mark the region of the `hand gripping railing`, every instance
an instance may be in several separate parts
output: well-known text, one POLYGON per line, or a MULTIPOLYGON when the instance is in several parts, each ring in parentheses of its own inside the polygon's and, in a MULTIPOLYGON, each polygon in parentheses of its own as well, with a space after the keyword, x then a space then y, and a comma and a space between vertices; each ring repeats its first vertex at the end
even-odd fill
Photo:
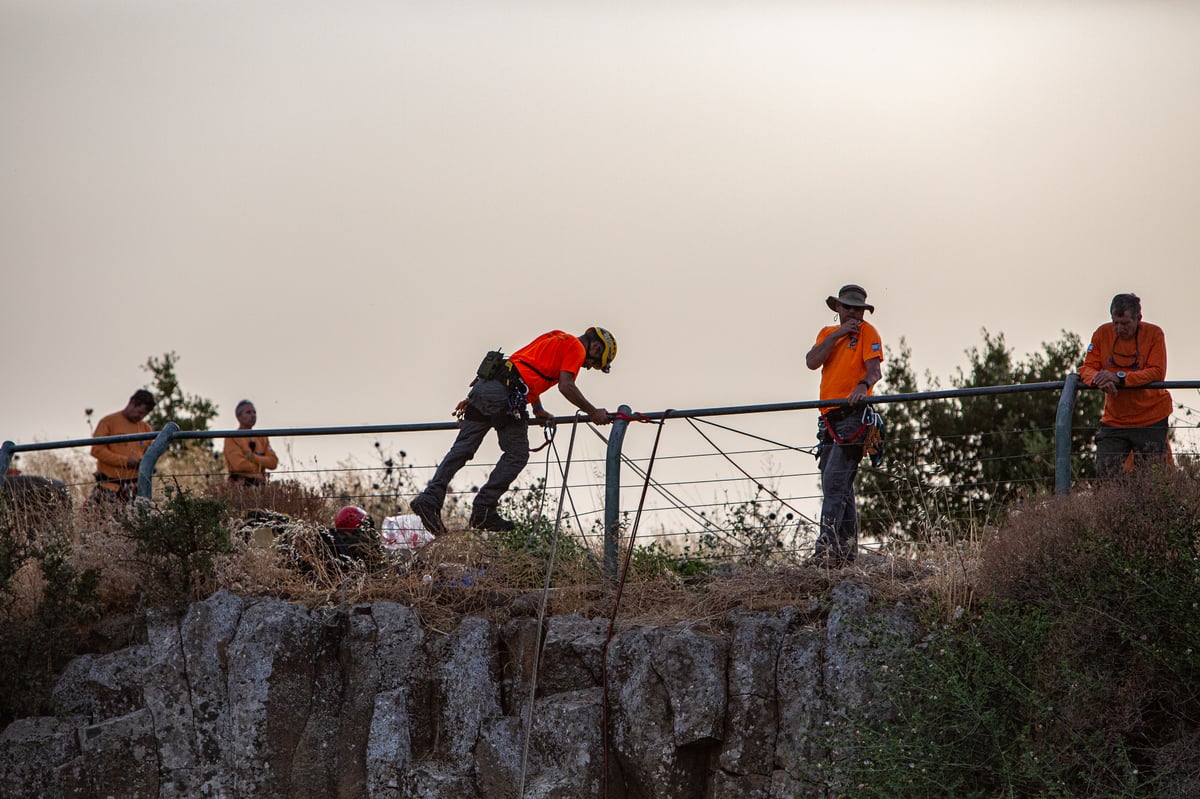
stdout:
MULTIPOLYGON (((1055 432, 1055 494, 1064 496, 1070 494, 1071 478, 1071 439, 1072 419, 1075 401, 1079 387, 1092 388, 1081 383, 1078 373, 1070 373, 1062 385, 1062 391, 1056 417, 1055 432)), ((1138 387, 1122 387, 1119 391, 1137 391, 1147 389, 1200 388, 1200 381, 1188 381, 1158 381, 1138 387)))
POLYGON ((604 573, 609 580, 615 578, 617 568, 620 502, 620 472, 621 450, 632 410, 628 405, 620 405, 608 441, 606 455, 604 523, 604 573))

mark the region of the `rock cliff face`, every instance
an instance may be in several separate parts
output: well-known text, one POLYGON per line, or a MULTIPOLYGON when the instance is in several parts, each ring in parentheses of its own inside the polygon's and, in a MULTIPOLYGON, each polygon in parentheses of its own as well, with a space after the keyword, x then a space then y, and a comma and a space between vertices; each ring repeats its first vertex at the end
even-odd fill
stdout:
POLYGON ((602 653, 607 621, 555 616, 546 622, 528 745, 526 740, 537 620, 516 618, 499 628, 480 618, 468 618, 448 634, 422 628, 411 609, 382 601, 345 611, 309 609, 277 600, 247 600, 223 591, 191 607, 183 618, 155 615, 147 620, 147 643, 103 656, 81 656, 67 670, 54 693, 56 716, 17 720, 0 733, 0 795, 8 797, 113 797, 171 799, 190 797, 369 797, 373 799, 516 798, 524 775, 524 797, 601 797, 606 766, 608 796, 624 799, 767 799, 830 795, 828 737, 813 733, 836 727, 849 711, 888 712, 871 679, 894 646, 913 641, 917 626, 903 607, 869 612, 867 588, 845 582, 827 599, 776 612, 736 614, 720 635, 693 624, 625 628, 608 646, 608 719, 602 707, 602 653))

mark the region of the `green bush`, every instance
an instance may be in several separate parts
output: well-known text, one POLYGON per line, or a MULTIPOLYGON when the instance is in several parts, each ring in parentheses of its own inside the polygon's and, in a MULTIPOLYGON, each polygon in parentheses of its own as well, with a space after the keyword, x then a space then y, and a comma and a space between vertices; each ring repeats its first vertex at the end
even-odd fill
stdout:
POLYGON ((752 498, 718 508, 710 518, 703 512, 699 513, 707 521, 705 530, 685 539, 672 570, 683 576, 694 576, 706 573, 719 563, 750 567, 766 567, 785 562, 795 554, 794 547, 798 521, 789 505, 762 483, 756 485, 752 498))
POLYGON ((651 579, 669 573, 683 578, 703 576, 712 570, 712 563, 692 556, 690 545, 685 545, 683 555, 677 555, 670 552, 659 542, 653 540, 646 544, 635 546, 631 559, 631 571, 641 579, 651 579))
POLYGON ((836 742, 848 796, 1061 797, 1146 797, 1187 795, 1200 784, 1200 528, 1200 487, 1186 476, 1150 474, 1018 517, 983 554, 980 583, 987 597, 955 624, 934 626, 920 646, 901 652, 884 677, 895 713, 887 723, 859 723, 851 741, 836 742))
POLYGON ((77 654, 82 626, 96 616, 100 572, 94 568, 78 572, 70 561, 70 548, 63 541, 37 542, 14 530, 6 514, 0 513, 0 729, 16 718, 46 713, 50 690, 66 662, 77 654), (35 566, 40 579, 16 580, 18 573, 26 572, 35 566))
POLYGON ((554 584, 569 584, 595 579, 599 569, 599 563, 564 516, 555 542, 553 514, 556 510, 555 499, 546 496, 544 481, 539 479, 535 484, 506 496, 501 500, 500 514, 514 522, 514 530, 488 534, 488 540, 503 552, 508 581, 519 587, 541 586, 545 579, 545 564, 554 550, 554 568, 551 578, 554 584))
POLYGON ((164 504, 137 503, 122 521, 124 531, 136 544, 135 553, 155 578, 154 585, 143 586, 164 596, 184 601, 203 598, 215 573, 215 559, 218 554, 232 552, 232 545, 226 523, 228 508, 224 502, 212 498, 195 496, 188 490, 174 490, 164 504))

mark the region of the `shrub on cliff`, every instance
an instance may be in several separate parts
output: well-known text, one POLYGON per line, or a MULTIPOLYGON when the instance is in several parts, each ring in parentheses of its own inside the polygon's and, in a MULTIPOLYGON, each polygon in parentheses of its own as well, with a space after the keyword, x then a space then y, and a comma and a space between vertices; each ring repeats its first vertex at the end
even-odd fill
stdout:
POLYGON ((842 763, 853 796, 1099 796, 1124 797, 1192 795, 1200 786, 1200 543, 1200 483, 1188 471, 1145 474, 1015 515, 981 554, 976 590, 982 601, 953 625, 935 625, 924 642, 886 672, 896 715, 887 725, 861 725, 842 763))
POLYGON ((225 503, 208 497, 197 496, 186 490, 174 490, 165 502, 154 504, 138 502, 121 522, 125 532, 136 544, 136 553, 152 578, 144 587, 151 592, 185 601, 202 598, 216 586, 210 582, 215 574, 215 561, 218 554, 232 552, 232 545, 226 523, 228 509, 225 503))
POLYGON ((16 525, 4 507, 0 507, 0 729, 15 718, 44 713, 49 692, 61 669, 77 652, 82 624, 94 617, 98 601, 99 571, 95 569, 77 570, 70 560, 70 548, 66 542, 45 536, 31 537, 16 525))

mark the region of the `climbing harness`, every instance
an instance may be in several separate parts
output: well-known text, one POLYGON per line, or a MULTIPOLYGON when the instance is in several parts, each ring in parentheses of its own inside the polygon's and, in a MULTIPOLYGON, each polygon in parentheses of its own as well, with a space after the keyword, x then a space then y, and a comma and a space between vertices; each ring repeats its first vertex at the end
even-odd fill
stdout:
POLYGON ((842 415, 835 419, 830 418, 831 413, 822 413, 820 417, 823 424, 823 430, 837 445, 844 446, 858 444, 860 439, 864 435, 868 425, 864 422, 851 434, 843 438, 837 434, 836 423, 841 421, 846 415, 842 415))
POLYGON ((459 402, 453 412, 454 418, 461 424, 463 420, 468 420, 486 423, 498 428, 514 421, 528 420, 528 416, 526 411, 528 388, 515 364, 504 356, 500 349, 487 352, 476 371, 476 376, 471 383, 472 388, 479 380, 493 380, 501 383, 507 390, 507 408, 489 416, 473 406, 468 398, 459 402))
POLYGON ((868 404, 863 411, 859 426, 853 433, 845 437, 839 436, 835 426, 835 421, 830 419, 828 413, 821 413, 817 438, 822 439, 824 433, 835 443, 840 446, 859 445, 863 446, 863 454, 870 456, 873 466, 878 467, 882 461, 884 448, 885 427, 883 418, 868 404))

